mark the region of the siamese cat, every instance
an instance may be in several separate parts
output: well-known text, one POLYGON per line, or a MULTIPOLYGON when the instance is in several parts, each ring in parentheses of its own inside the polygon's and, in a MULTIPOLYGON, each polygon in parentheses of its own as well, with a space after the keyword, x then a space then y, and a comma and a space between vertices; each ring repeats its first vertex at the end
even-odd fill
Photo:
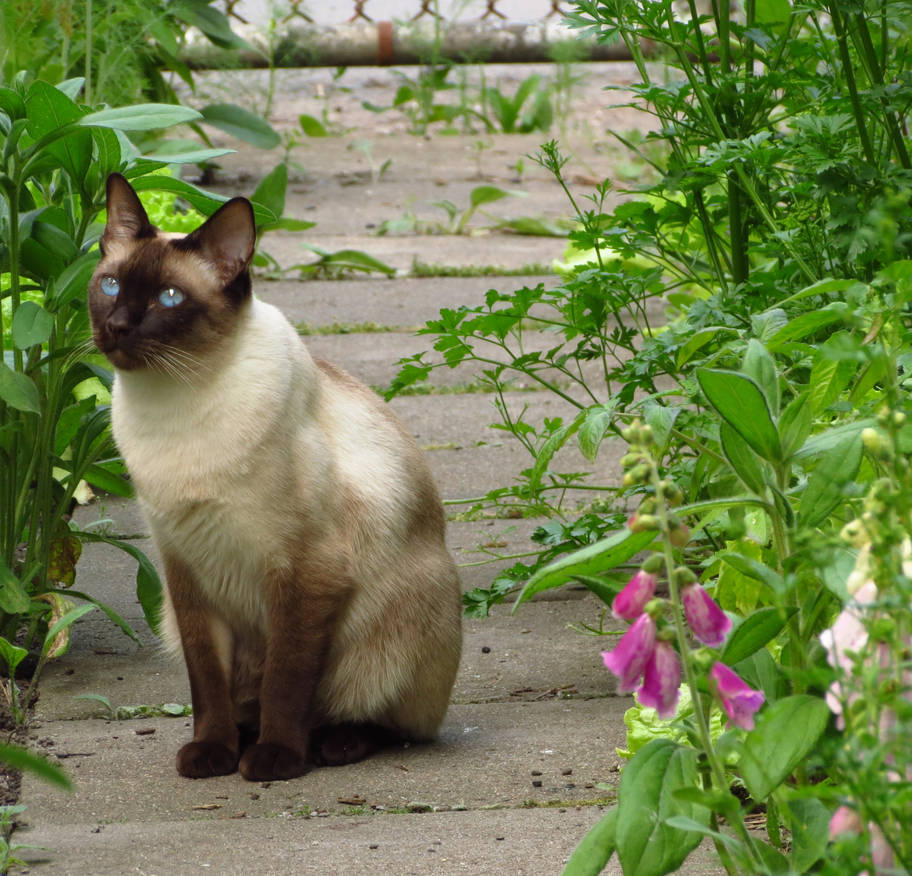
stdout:
POLYGON ((165 234, 154 227, 126 178, 112 173, 107 182, 107 224, 100 242, 102 257, 89 283, 88 297, 95 343, 115 367, 112 407, 113 434, 128 467, 164 565, 166 584, 162 625, 164 643, 185 657, 194 711, 193 739, 177 752, 177 770, 183 777, 200 778, 239 771, 250 781, 286 779, 304 774, 311 764, 349 764, 394 741, 433 739, 446 711, 461 652, 460 590, 456 569, 444 543, 444 518, 438 494, 420 450, 390 410, 373 392, 340 369, 311 357, 294 328, 278 310, 252 296, 249 268, 256 236, 252 205, 244 198, 233 198, 188 236, 165 234))

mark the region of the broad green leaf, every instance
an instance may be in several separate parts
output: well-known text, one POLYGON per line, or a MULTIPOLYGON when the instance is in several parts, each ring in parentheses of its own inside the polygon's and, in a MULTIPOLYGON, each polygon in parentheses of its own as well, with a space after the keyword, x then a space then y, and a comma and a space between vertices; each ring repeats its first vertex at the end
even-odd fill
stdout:
POLYGON ((578 433, 579 448, 588 461, 594 461, 602 441, 607 433, 612 421, 614 405, 598 405, 587 409, 585 417, 578 433))
POLYGON ((720 443, 723 454, 735 473, 746 487, 759 495, 763 495, 765 491, 766 481, 763 462, 736 430, 724 421, 720 425, 720 443))
POLYGON ((474 187, 470 194, 470 203, 473 208, 487 203, 491 203, 515 193, 504 190, 492 185, 482 185, 474 187))
POLYGON ((128 498, 133 496, 134 492, 131 483, 118 472, 112 471, 100 464, 91 464, 83 471, 83 478, 90 484, 112 494, 128 498))
POLYGON ((663 454, 667 447, 675 421, 680 412, 680 408, 663 405, 654 402, 648 401, 643 405, 643 414, 645 422, 651 427, 656 445, 663 454))
POLYGON ((844 320, 849 314, 849 305, 844 302, 834 302, 819 310, 808 311, 793 319, 770 338, 767 344, 768 349, 774 352, 790 342, 806 338, 820 329, 844 320))
POLYGON ((91 129, 91 134, 95 147, 94 165, 93 170, 97 172, 99 181, 107 178, 108 174, 121 169, 122 151, 117 133, 107 128, 96 127, 91 129))
POLYGON ((656 739, 649 743, 632 758, 621 774, 615 839, 618 854, 625 876, 662 876, 677 869, 700 842, 701 833, 695 830, 682 830, 668 824, 665 820, 676 816, 684 816, 704 825, 708 824, 710 812, 705 807, 676 797, 675 792, 680 789, 698 786, 699 780, 696 751, 664 739, 656 739))
POLYGON ((301 114, 299 117, 299 123, 302 130, 307 136, 314 137, 326 137, 329 135, 327 130, 323 123, 311 115, 301 114))
POLYGON ((1 558, 0 560, 0 610, 11 615, 22 615, 28 611, 30 604, 30 598, 19 578, 8 568, 1 558))
POLYGON ((216 46, 227 49, 252 49, 251 45, 241 37, 232 31, 229 20, 221 11, 206 3, 176 3, 169 6, 175 16, 189 24, 198 28, 216 46))
POLYGON ((28 650, 15 645, 10 642, 4 637, 0 636, 0 656, 3 660, 10 673, 14 673, 16 668, 28 654, 28 650))
POLYGON ((588 410, 583 410, 569 423, 563 425, 557 429, 548 437, 539 450, 529 475, 529 485, 531 489, 538 489, 556 452, 577 432, 587 417, 588 410))
POLYGON ((516 601, 514 611, 523 602, 539 592, 560 586, 571 580, 576 576, 594 576, 607 571, 628 560, 652 543, 658 534, 654 532, 633 533, 627 530, 623 530, 610 537, 580 549, 555 561, 533 575, 527 582, 516 601))
POLYGON ((783 412, 779 421, 779 434, 783 455, 787 459, 804 444, 810 433, 812 426, 813 414, 807 390, 792 400, 783 412))
POLYGON ((741 679, 752 688, 762 690, 766 698, 766 703, 772 703, 787 693, 787 685, 783 672, 768 650, 764 648, 757 651, 752 655, 736 664, 732 668, 741 679))
POLYGON ((134 641, 141 645, 139 637, 127 621, 120 616, 112 607, 102 602, 88 594, 70 589, 67 592, 67 596, 82 599, 95 605, 127 636, 134 641))
POLYGON ((100 258, 100 253, 96 250, 84 254, 53 279, 47 294, 47 304, 55 311, 75 298, 85 296, 88 282, 100 258))
POLYGON ((787 801, 783 808, 791 835, 791 848, 789 856, 792 863, 793 872, 804 873, 823 856, 829 840, 829 823, 831 814, 819 799, 812 798, 795 798, 787 801))
POLYGON ((72 783, 64 771, 43 757, 33 753, 23 747, 0 742, 0 760, 15 769, 30 772, 43 780, 67 790, 72 790, 72 783))
POLYGON ((305 270, 321 267, 330 267, 339 270, 355 270, 367 273, 376 272, 385 274, 390 277, 396 275, 396 269, 360 250, 346 249, 330 252, 315 245, 309 244, 301 244, 304 248, 316 253, 320 256, 320 260, 312 265, 300 266, 305 270))
MULTIPOLYGON (((859 285, 857 280, 840 278, 841 279, 828 278, 818 281, 803 289, 781 302, 780 304, 788 303, 808 297, 830 294, 837 292, 842 292, 854 286, 859 285)), ((774 0, 774 2, 779 2, 779 0, 774 0)))
POLYGON ((29 88, 25 99, 30 135, 38 142, 51 135, 56 139, 44 145, 43 152, 52 156, 68 174, 75 185, 82 183, 91 161, 93 140, 89 133, 72 128, 73 123, 79 123, 83 114, 79 107, 60 90, 41 80, 36 80, 29 88))
POLYGON ((721 659, 725 664, 731 666, 750 656, 776 637, 797 609, 793 608, 781 609, 774 607, 767 607, 756 610, 748 617, 731 633, 722 652, 721 659))
POLYGON ((755 729, 746 736, 741 751, 740 765, 745 784, 756 801, 762 801, 782 783, 814 747, 826 727, 830 713, 826 704, 821 698, 808 695, 794 695, 777 701, 766 707, 757 716, 755 729))
POLYGON ((765 346, 753 337, 748 343, 742 364, 742 371, 754 380, 763 393, 774 419, 779 416, 780 400, 780 392, 777 367, 773 358, 765 346))
POLYGON ((277 132, 262 118, 235 104, 210 104, 201 109, 202 121, 258 148, 269 149, 279 146, 281 139, 277 132))
POLYGON ((734 329, 722 326, 710 326, 694 333, 681 347, 678 351, 676 363, 679 368, 691 360, 696 353, 715 341, 720 341, 727 336, 737 335, 734 329))
POLYGON ((22 301, 14 314, 11 327, 12 339, 15 346, 22 350, 37 344, 43 344, 49 339, 54 325, 54 317, 34 301, 22 301))
POLYGON ((821 524, 843 500, 845 486, 854 480, 859 470, 863 454, 863 447, 860 432, 846 437, 835 446, 824 453, 817 466, 810 475, 801 496, 798 514, 803 526, 807 528, 813 528, 821 524))
POLYGON ((27 375, 14 371, 4 362, 0 362, 0 399, 11 407, 22 411, 36 414, 40 413, 40 398, 38 390, 34 383, 27 375))
POLYGON ((752 378, 742 373, 717 369, 698 369, 697 378, 704 395, 715 410, 762 458, 772 462, 777 462, 782 458, 778 435, 764 393, 752 378))
POLYGON ((574 851, 562 872, 562 876, 596 876, 602 871, 615 850, 617 806, 610 809, 589 831, 574 851))
POLYGON ((151 151, 141 157, 145 160, 167 164, 196 164, 214 161, 219 158, 235 152, 237 150, 226 148, 204 148, 194 141, 174 140, 167 140, 157 143, 151 151))
POLYGON ((286 164, 282 161, 261 181, 251 197, 251 201, 261 205, 271 212, 276 220, 283 215, 285 204, 288 174, 286 164))
POLYGON ((859 436, 864 428, 876 425, 874 418, 865 418, 841 425, 832 427, 824 432, 811 436, 800 449, 795 453, 793 458, 797 460, 813 459, 820 456, 838 445, 844 440, 851 436, 859 436))
POLYGON ((58 637, 61 633, 68 633, 72 624, 97 607, 93 603, 73 608, 61 616, 50 628, 45 637, 42 652, 43 656, 48 656, 53 650, 56 654, 60 647, 58 637))
POLYGON ((774 593, 783 594, 785 590, 785 584, 781 575, 758 560, 733 552, 727 552, 720 555, 721 559, 735 568, 743 574, 767 585, 774 593))
POLYGON ((202 114, 190 108, 174 104, 147 103, 132 106, 104 109, 83 116, 78 120, 78 124, 85 127, 94 127, 99 126, 122 131, 144 131, 170 127, 179 124, 198 121, 202 114))
POLYGON ((808 380, 808 392, 812 410, 815 415, 819 415, 837 400, 855 373, 858 367, 856 362, 845 359, 835 359, 827 357, 824 353, 827 345, 825 341, 812 367, 808 380))

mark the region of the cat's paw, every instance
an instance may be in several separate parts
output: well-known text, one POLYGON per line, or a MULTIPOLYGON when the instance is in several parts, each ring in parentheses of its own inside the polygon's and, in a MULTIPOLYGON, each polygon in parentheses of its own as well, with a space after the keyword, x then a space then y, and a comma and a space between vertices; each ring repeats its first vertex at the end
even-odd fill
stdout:
POLYGON ((309 768, 306 758, 293 749, 274 743, 259 743, 247 748, 240 761, 239 770, 244 778, 250 781, 266 781, 291 779, 305 774, 309 768))
POLYGON ((238 754, 222 743, 201 741, 188 743, 179 750, 177 757, 177 769, 179 774, 188 778, 203 778, 234 773, 237 769, 238 754))

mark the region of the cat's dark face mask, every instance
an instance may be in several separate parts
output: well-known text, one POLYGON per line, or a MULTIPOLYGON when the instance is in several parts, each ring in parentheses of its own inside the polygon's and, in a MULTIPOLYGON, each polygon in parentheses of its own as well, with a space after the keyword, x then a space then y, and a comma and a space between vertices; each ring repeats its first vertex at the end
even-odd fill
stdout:
POLYGON ((226 203, 198 229, 184 237, 165 234, 152 226, 142 205, 129 183, 117 173, 108 179, 108 222, 100 243, 102 258, 89 283, 88 300, 95 343, 116 368, 125 370, 152 369, 178 378, 199 367, 201 360, 230 336, 242 304, 250 299, 249 265, 256 241, 252 206, 240 197, 226 203))

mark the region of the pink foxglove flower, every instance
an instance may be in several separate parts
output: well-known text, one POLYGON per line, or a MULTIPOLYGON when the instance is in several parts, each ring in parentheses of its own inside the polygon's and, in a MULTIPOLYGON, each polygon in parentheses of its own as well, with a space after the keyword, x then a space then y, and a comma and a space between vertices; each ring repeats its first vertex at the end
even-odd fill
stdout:
POLYGON ((671 645, 664 641, 658 641, 645 667, 643 682, 636 695, 641 705, 656 709, 659 717, 665 719, 672 718, 676 710, 681 680, 681 671, 677 654, 671 645))
POLYGON ((619 678, 619 693, 629 693, 636 689, 643 674, 646 664, 655 648, 656 636, 656 626, 652 616, 643 613, 630 627, 613 650, 602 654, 605 666, 619 678))
MULTIPOLYGON (((872 822, 868 824, 871 840, 871 859, 874 866, 875 876, 893 872, 896 864, 894 852, 876 823, 872 822)), ((835 811, 829 823, 829 840, 835 840, 844 834, 860 834, 863 830, 863 822, 859 813, 844 804, 835 811)), ((869 871, 862 871, 861 876, 868 876, 869 871)))
POLYGON ((681 597, 687 622, 696 638, 705 645, 712 647, 720 647, 731 627, 731 621, 701 585, 693 583, 684 587, 681 592, 681 597))
POLYGON ((612 602, 612 612, 615 618, 633 620, 643 613, 645 606, 653 597, 657 580, 657 576, 639 569, 633 576, 612 602))
POLYGON ((716 692, 730 723, 745 730, 752 730, 754 726, 754 714, 760 707, 766 698, 763 692, 752 689, 734 672, 726 664, 716 661, 710 672, 710 677, 715 683, 716 692))

